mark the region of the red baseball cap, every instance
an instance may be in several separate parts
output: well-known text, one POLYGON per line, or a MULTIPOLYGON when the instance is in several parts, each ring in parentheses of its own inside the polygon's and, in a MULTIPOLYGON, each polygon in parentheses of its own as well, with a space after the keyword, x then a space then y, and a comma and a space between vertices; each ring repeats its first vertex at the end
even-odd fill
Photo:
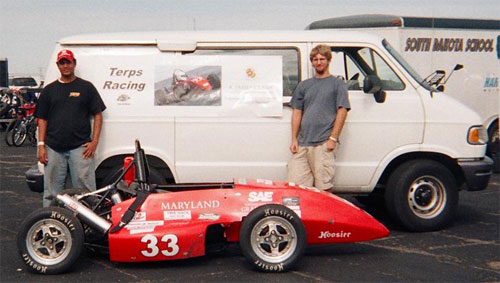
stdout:
POLYGON ((58 62, 63 59, 65 59, 71 62, 74 62, 75 60, 73 52, 67 49, 64 49, 60 51, 57 56, 57 61, 55 62, 58 62))

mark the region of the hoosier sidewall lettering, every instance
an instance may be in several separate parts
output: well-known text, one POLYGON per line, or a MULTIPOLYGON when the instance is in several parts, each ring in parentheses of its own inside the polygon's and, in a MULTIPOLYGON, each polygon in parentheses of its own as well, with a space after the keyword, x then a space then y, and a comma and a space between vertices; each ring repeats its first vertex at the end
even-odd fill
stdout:
POLYGON ((21 225, 20 231, 17 236, 17 241, 18 251, 21 258, 26 265, 28 270, 35 273, 44 274, 57 274, 65 271, 72 266, 79 256, 83 247, 84 235, 82 225, 72 213, 72 212, 66 209, 57 207, 47 207, 36 210, 27 217, 21 225), (64 226, 69 230, 70 235, 65 241, 71 241, 71 248, 68 254, 59 262, 55 264, 49 264, 43 262, 43 259, 37 257, 36 253, 28 251, 28 241, 29 237, 33 237, 32 232, 29 234, 31 228, 39 222, 44 220, 53 221, 53 220, 64 226))

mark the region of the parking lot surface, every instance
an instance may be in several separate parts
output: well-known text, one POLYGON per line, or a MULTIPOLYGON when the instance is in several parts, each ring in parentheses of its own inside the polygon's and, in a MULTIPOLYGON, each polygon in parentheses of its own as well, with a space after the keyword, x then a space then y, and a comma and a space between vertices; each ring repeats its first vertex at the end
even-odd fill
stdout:
POLYGON ((106 255, 85 251, 75 267, 68 273, 50 276, 38 275, 27 272, 17 252, 16 243, 17 228, 28 214, 42 205, 41 194, 29 191, 24 178, 24 172, 36 162, 36 149, 28 144, 18 148, 6 146, 4 142, 4 131, 0 133, 0 282, 206 282, 313 282, 322 281, 373 282, 416 281, 433 282, 437 281, 456 282, 500 282, 500 195, 499 174, 493 175, 486 190, 477 192, 461 192, 457 219, 451 226, 441 231, 422 233, 411 233, 405 231, 391 221, 383 207, 365 207, 350 197, 346 197, 373 215, 391 231, 389 238, 363 243, 308 247, 306 254, 293 271, 281 274, 271 274, 254 271, 246 262, 237 245, 230 245, 225 252, 193 259, 148 263, 111 263, 106 255))

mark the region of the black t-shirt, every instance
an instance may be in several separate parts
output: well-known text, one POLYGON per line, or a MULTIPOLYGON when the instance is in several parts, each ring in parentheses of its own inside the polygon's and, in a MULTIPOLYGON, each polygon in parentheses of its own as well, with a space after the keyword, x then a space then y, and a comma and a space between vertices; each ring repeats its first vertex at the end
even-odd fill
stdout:
POLYGON ((90 121, 91 117, 105 110, 106 108, 96 88, 89 82, 77 77, 75 80, 69 83, 62 83, 56 80, 45 87, 42 92, 36 105, 35 116, 46 120, 48 124, 45 142, 48 146, 57 151, 67 151, 78 147, 91 140, 91 128, 90 121))

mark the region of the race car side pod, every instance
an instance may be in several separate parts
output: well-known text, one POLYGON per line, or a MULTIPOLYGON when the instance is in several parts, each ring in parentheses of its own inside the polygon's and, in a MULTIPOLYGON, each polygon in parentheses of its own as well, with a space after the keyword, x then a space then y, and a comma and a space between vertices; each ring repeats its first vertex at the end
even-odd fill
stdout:
POLYGON ((106 233, 109 229, 111 227, 112 223, 99 216, 91 210, 68 195, 64 194, 65 195, 57 195, 57 199, 61 202, 68 208, 77 213, 80 219, 86 224, 94 228, 99 230, 103 233, 106 233))

